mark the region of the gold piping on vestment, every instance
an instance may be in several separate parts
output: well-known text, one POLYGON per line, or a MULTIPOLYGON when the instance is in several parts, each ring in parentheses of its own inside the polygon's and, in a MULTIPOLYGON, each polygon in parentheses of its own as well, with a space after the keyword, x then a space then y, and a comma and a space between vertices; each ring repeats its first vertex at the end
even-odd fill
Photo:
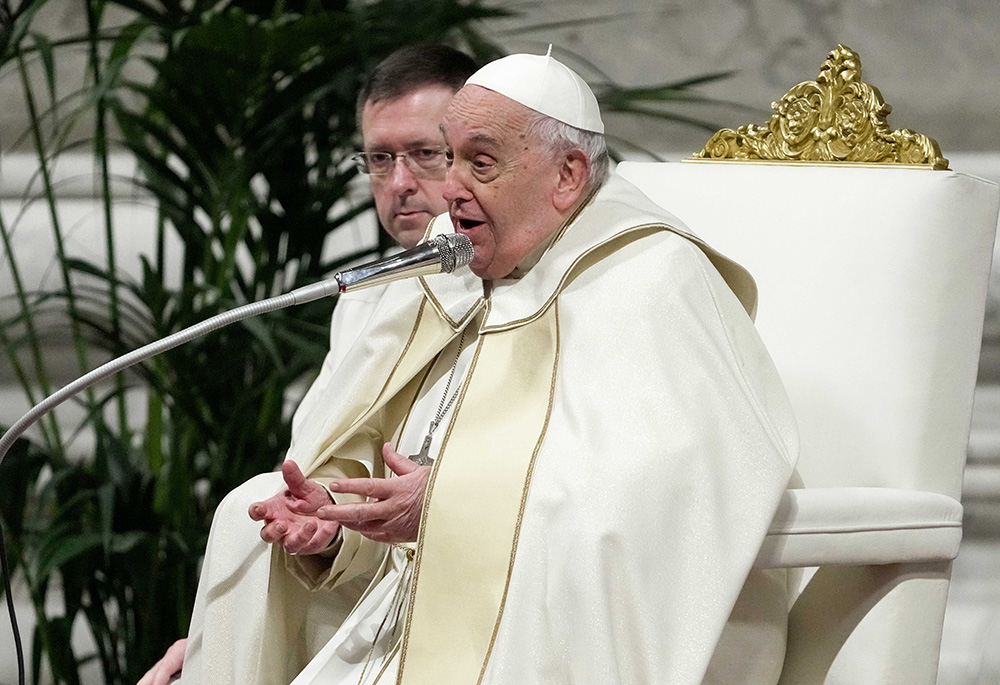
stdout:
MULTIPOLYGON (((397 676, 397 685, 401 685, 415 601, 419 578, 424 539, 423 532, 427 524, 434 484, 442 462, 444 461, 447 445, 461 409, 465 396, 478 363, 484 340, 483 335, 478 335, 476 342, 476 349, 462 382, 461 391, 458 397, 437 457, 432 465, 432 470, 426 487, 418 535, 416 555, 410 583, 409 597, 407 601, 407 613, 402 640, 400 664, 397 676)), ((487 299, 484 317, 488 316, 491 303, 487 299)))
MULTIPOLYGON (((654 222, 655 223, 642 224, 625 229, 592 246, 583 253, 577 256, 574 260, 564 271, 557 285, 546 301, 531 314, 523 318, 490 326, 485 324, 482 330, 484 334, 508 330, 533 321, 540 317, 551 305, 561 292, 569 276, 582 260, 592 253, 627 234, 651 229, 668 230, 682 237, 688 238, 676 229, 666 224, 654 222)), ((647 236, 646 235, 635 236, 636 240, 647 236)), ((651 231, 648 235, 654 235, 651 231)))
POLYGON ((423 389, 432 370, 435 363, 440 356, 441 352, 439 351, 437 356, 425 366, 423 373, 423 377, 420 382, 417 392, 412 399, 398 430, 398 435, 394 448, 398 451, 401 438, 407 427, 421 389, 423 389))
MULTIPOLYGON (((394 543, 389 547, 402 549, 407 560, 402 575, 390 602, 390 606, 376 632, 357 685, 364 685, 365 678, 368 668, 371 664, 375 649, 386 623, 392 614, 396 612, 396 620, 391 632, 395 633, 398 626, 398 614, 402 606, 401 590, 405 584, 407 571, 410 570, 413 558, 412 549, 398 543, 394 543), (398 599, 400 604, 394 609, 398 599)), ((392 655, 397 651, 399 643, 397 639, 396 645, 383 657, 383 666, 372 682, 372 685, 376 684, 391 661, 392 655)), ((387 559, 392 554, 391 549, 387 554, 387 559)))
POLYGON ((536 459, 546 435, 554 404, 554 396, 556 385, 556 380, 560 357, 560 334, 558 310, 558 302, 554 304, 555 330, 555 351, 546 416, 542 426, 540 434, 530 460, 524 484, 520 506, 515 526, 513 543, 511 549, 507 574, 503 593, 500 600, 499 610, 489 644, 484 659, 477 685, 481 685, 494 647, 504 611, 518 545, 520 532, 536 459))
MULTIPOLYGON (((345 435, 351 435, 361 424, 365 422, 391 383, 415 337, 423 316, 425 301, 422 299, 413 323, 408 339, 386 379, 383 385, 372 402, 347 428, 338 439, 342 439, 345 435)), ((334 442, 328 442, 319 452, 316 463, 333 455, 331 448, 334 442)))
POLYGON ((862 80, 860 56, 841 44, 827 55, 816 80, 802 82, 790 89, 780 100, 770 105, 775 112, 763 127, 752 124, 718 131, 692 159, 708 161, 768 161, 789 164, 812 163, 873 165, 878 167, 901 166, 940 170, 948 170, 948 160, 943 158, 937 142, 927 136, 905 129, 891 130, 886 119, 892 108, 884 100, 878 89, 862 80))
POLYGON ((377 685, 389 667, 395 654, 400 651, 400 643, 398 642, 388 654, 380 670, 372 684, 373 685, 377 685))
POLYGON ((364 413, 363 416, 367 415, 375 405, 376 406, 386 391, 410 348, 419 328, 424 315, 424 311, 426 302, 422 299, 410 333, 404 347, 386 380, 382 388, 379 392, 374 401, 364 413))
POLYGON ((430 301, 433 307, 444 320, 456 331, 460 330, 466 325, 470 318, 474 316, 481 307, 481 304, 485 298, 485 294, 478 297, 460 321, 456 322, 452 319, 444 307, 438 300, 431 289, 426 282, 424 276, 418 277, 426 299, 430 301))

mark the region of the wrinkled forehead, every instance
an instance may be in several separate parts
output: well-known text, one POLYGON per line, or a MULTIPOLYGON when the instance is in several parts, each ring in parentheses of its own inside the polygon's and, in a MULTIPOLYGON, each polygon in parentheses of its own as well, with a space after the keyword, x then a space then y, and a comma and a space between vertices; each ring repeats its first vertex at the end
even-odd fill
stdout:
POLYGON ((441 128, 449 145, 455 145, 462 141, 473 140, 500 145, 527 139, 531 110, 517 102, 495 92, 477 85, 465 85, 453 98, 442 121, 441 128))

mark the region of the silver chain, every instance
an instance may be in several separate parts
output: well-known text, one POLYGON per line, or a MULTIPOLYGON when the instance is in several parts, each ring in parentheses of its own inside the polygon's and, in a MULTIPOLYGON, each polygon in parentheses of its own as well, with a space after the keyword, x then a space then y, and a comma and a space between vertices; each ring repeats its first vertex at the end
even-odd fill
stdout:
POLYGON ((431 421, 428 434, 432 435, 451 407, 460 391, 460 387, 458 387, 448 396, 457 368, 458 363, 468 331, 468 325, 462 333, 444 392, 441 398, 437 412, 433 420, 431 421))

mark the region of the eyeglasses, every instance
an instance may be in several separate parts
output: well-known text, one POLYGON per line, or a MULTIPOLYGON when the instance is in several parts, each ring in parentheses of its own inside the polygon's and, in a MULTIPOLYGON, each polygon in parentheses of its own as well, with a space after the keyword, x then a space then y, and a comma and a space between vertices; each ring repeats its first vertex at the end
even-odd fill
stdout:
POLYGON ((416 148, 398 153, 382 151, 367 152, 363 151, 351 156, 362 173, 381 176, 391 173, 394 168, 397 158, 402 158, 411 172, 417 175, 429 175, 422 172, 433 172, 443 169, 447 163, 445 147, 432 147, 430 148, 416 148))

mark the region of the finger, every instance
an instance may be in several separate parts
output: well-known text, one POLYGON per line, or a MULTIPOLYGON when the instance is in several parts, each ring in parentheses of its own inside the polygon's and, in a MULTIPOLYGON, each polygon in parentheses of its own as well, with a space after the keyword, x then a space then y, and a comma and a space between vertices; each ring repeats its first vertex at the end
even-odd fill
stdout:
POLYGON ((282 538, 281 543, 285 550, 292 554, 298 554, 302 552, 302 548, 311 541, 318 528, 317 522, 311 520, 306 522, 297 529, 282 538))
POLYGON ((260 536, 265 542, 272 543, 280 541, 288 531, 287 524, 285 521, 275 521, 264 526, 261 531, 260 536))
POLYGON ((317 512, 318 517, 327 521, 334 521, 352 529, 363 523, 382 520, 392 515, 399 506, 386 501, 333 505, 320 508, 317 512))
POLYGON ((157 666, 157 672, 152 681, 152 685, 169 685, 171 677, 176 669, 172 669, 170 665, 161 661, 157 666))
POLYGON ((305 499, 314 492, 318 485, 308 480, 302 473, 297 463, 287 459, 282 465, 282 474, 288 489, 294 497, 305 499))
POLYGON ((337 492, 356 494, 380 499, 384 499, 392 495, 396 490, 396 486, 387 479, 381 478, 352 478, 332 481, 329 485, 330 491, 337 492))
POLYGON ((382 453, 384 461, 391 471, 397 475, 405 475, 421 467, 409 458, 402 455, 395 451, 389 443, 385 443, 382 449, 382 453))
POLYGON ((166 678, 164 672, 162 658, 150 671, 147 675, 149 679, 148 680, 149 685, 166 685, 166 678))
POLYGON ((169 664, 164 663, 162 659, 156 664, 156 671, 151 682, 151 685, 168 685, 170 682, 170 676, 174 673, 169 664))
POLYGON ((265 521, 271 519, 277 518, 279 511, 279 501, 288 492, 286 490, 265 500, 252 503, 248 508, 248 513, 251 519, 258 521, 265 521))
POLYGON ((148 670, 138 682, 137 685, 167 685, 171 675, 181 669, 183 662, 186 639, 179 639, 172 644, 161 659, 148 670))
POLYGON ((325 550, 330 547, 336 537, 340 527, 339 524, 328 522, 321 522, 316 532, 308 543, 302 546, 299 552, 300 555, 307 555, 316 554, 325 550))
POLYGON ((267 510, 266 502, 260 501, 262 502, 255 502, 250 505, 248 509, 248 513, 251 519, 257 521, 265 521, 267 510))

